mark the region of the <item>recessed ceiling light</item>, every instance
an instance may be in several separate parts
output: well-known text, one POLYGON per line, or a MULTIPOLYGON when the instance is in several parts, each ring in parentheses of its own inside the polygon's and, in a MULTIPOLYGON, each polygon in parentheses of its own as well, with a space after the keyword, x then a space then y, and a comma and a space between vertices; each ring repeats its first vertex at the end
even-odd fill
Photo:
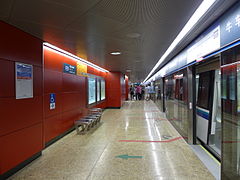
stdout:
POLYGON ((126 70, 126 72, 131 72, 131 70, 126 70))
POLYGON ((142 35, 138 33, 129 33, 128 35, 127 33, 127 37, 132 38, 138 38, 142 35))
POLYGON ((112 52, 109 54, 114 55, 120 55, 122 53, 120 52, 112 52))

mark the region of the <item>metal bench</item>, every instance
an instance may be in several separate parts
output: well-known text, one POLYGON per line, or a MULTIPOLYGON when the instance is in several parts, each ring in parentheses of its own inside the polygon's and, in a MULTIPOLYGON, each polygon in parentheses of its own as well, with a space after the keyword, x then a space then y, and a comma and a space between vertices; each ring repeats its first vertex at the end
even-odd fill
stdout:
POLYGON ((103 110, 100 108, 93 108, 88 110, 88 115, 87 115, 76 121, 75 121, 74 125, 75 123, 75 128, 77 132, 77 134, 81 134, 80 133, 90 129, 90 127, 94 127, 94 125, 95 125, 99 122, 100 122, 103 110), (80 132, 79 127, 81 127, 81 131, 80 132))

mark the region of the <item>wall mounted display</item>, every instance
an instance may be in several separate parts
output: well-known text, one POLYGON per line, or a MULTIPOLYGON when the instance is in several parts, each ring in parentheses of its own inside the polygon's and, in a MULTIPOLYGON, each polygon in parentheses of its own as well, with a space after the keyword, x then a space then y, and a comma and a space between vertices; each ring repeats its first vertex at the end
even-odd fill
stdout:
POLYGON ((100 101, 100 97, 101 95, 100 96, 101 89, 100 88, 101 84, 101 80, 99 79, 97 79, 97 101, 100 101))
POLYGON ((16 62, 15 64, 16 88, 16 99, 22 99, 29 98, 33 98, 33 67, 32 65, 16 62))
POLYGON ((103 79, 101 79, 101 100, 105 100, 106 96, 105 98, 105 80, 103 79))
POLYGON ((88 76, 88 104, 91 105, 95 103, 99 103, 104 100, 105 100, 105 79, 99 76, 96 76, 91 74, 87 74, 88 76))
POLYGON ((88 80, 88 104, 92 104, 96 102, 96 78, 93 77, 89 77, 88 80))

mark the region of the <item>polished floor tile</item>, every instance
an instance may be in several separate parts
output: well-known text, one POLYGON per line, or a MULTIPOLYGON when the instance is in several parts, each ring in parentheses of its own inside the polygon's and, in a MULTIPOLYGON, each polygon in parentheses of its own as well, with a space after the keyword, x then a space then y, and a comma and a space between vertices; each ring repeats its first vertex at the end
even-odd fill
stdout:
POLYGON ((153 102, 137 101, 139 102, 129 101, 124 104, 123 108, 114 110, 110 109, 105 111, 102 118, 102 123, 85 134, 81 135, 77 135, 75 131, 66 136, 43 151, 43 155, 8 179, 51 180, 59 179, 74 180, 127 180, 207 180, 215 179, 207 169, 193 152, 187 143, 182 139, 178 133, 166 119, 164 114, 159 111, 153 102))

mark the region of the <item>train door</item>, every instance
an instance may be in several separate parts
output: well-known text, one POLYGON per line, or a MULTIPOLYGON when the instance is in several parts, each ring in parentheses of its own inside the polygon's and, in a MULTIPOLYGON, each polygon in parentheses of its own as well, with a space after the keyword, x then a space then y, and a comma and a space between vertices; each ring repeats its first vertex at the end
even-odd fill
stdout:
POLYGON ((221 151, 221 94, 220 90, 221 88, 220 81, 221 77, 220 70, 220 62, 219 58, 215 58, 199 64, 196 68, 196 108, 196 119, 197 123, 196 128, 197 133, 197 138, 213 152, 216 156, 220 157, 221 151))

